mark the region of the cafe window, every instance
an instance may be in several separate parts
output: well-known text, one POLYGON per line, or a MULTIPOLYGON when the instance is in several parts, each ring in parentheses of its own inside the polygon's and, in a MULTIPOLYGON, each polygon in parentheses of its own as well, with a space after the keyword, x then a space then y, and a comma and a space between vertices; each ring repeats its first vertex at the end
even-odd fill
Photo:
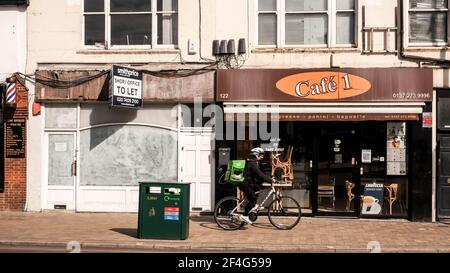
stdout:
POLYGON ((84 22, 84 45, 88 47, 114 48, 136 48, 175 47, 178 41, 178 0, 134 0, 130 1, 120 0, 84 0, 83 14, 84 22))
POLYGON ((366 122, 362 124, 361 143, 361 157, 360 192, 361 200, 360 208, 362 217, 406 217, 408 210, 409 174, 407 158, 408 147, 407 122, 366 122), (373 132, 381 132, 376 134, 373 132))
POLYGON ((409 0, 408 10, 409 44, 413 46, 424 46, 445 45, 449 42, 447 40, 448 8, 448 0, 409 0))
POLYGON ((356 42, 356 4, 354 0, 257 0, 258 22, 258 45, 272 47, 299 47, 303 46, 332 47, 346 47, 355 46, 356 42))

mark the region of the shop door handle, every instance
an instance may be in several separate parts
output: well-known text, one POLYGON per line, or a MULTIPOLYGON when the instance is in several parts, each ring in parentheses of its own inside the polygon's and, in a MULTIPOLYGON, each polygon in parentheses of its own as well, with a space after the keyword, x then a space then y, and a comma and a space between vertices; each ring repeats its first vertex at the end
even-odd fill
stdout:
POLYGON ((71 176, 76 176, 77 163, 76 160, 74 160, 71 165, 71 176))

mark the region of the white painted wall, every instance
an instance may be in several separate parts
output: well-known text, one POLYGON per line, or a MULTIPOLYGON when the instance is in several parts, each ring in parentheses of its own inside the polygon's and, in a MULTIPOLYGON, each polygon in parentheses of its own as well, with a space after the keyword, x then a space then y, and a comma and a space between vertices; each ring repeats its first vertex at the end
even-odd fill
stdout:
MULTIPOLYGON (((350 49, 342 49, 336 48, 320 50, 306 48, 302 50, 288 50, 284 52, 270 50, 262 52, 257 50, 256 31, 256 4, 257 0, 185 0, 179 1, 179 50, 130 50, 126 51, 102 50, 86 50, 82 44, 82 0, 33 0, 29 7, 29 65, 26 71, 33 72, 39 64, 95 64, 126 63, 180 63, 180 54, 184 61, 201 62, 207 59, 215 59, 212 55, 212 40, 224 40, 235 39, 237 44, 239 38, 246 38, 248 45, 249 57, 244 67, 270 67, 274 68, 303 67, 330 67, 330 65, 338 67, 417 67, 416 63, 408 61, 401 61, 396 55, 362 55, 362 36, 361 32, 362 22, 362 6, 366 7, 366 27, 395 27, 395 10, 398 1, 364 0, 357 0, 358 27, 357 36, 358 44, 356 48, 350 49), (197 48, 197 54, 188 55, 188 40, 193 41, 197 48), (201 4, 201 34, 200 31, 199 4, 201 4)), ((416 48, 408 47, 406 53, 432 57, 448 57, 449 50, 442 48, 416 48)), ((375 48, 381 48, 383 41, 383 37, 375 36, 375 48)), ((391 40, 392 46, 394 41, 392 35, 391 40)))
POLYGON ((27 19, 26 11, 26 7, 8 6, 0 6, 0 61, 0 81, 4 81, 8 77, 15 72, 25 72, 26 58, 26 17, 27 19))
POLYGON ((43 208, 42 191, 42 184, 43 178, 42 167, 42 163, 44 159, 41 155, 46 154, 43 150, 44 143, 43 124, 43 118, 42 113, 44 112, 44 108, 42 106, 41 115, 33 116, 31 107, 32 107, 34 95, 34 85, 27 81, 27 87, 29 90, 30 97, 29 106, 29 115, 27 127, 27 200, 26 211, 39 211, 43 208))

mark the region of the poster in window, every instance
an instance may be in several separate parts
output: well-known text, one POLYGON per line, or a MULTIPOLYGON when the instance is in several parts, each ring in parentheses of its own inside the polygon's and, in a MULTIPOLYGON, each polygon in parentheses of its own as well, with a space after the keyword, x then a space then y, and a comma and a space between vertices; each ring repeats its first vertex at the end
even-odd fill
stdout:
POLYGON ((397 135, 395 136, 388 136, 387 141, 387 148, 393 148, 400 149, 405 148, 405 136, 401 136, 397 135))
POLYGON ((388 148, 387 151, 387 161, 399 162, 400 161, 406 161, 406 149, 400 149, 388 148))
POLYGON ((387 139, 386 144, 387 152, 386 156, 387 162, 386 175, 407 175, 407 159, 406 147, 407 143, 406 134, 406 122, 387 122, 387 139))
POLYGON ((362 155, 361 162, 364 163, 371 163, 372 161, 372 151, 369 149, 363 149, 362 151, 362 155))
POLYGON ((406 134, 406 123, 404 122, 391 122, 387 124, 388 134, 388 136, 405 136, 406 134))
POLYGON ((343 163, 342 158, 342 154, 335 154, 335 164, 341 164, 343 163))
POLYGON ((406 175, 406 162, 387 162, 387 175, 406 175))
POLYGON ((366 183, 364 189, 364 196, 362 201, 362 205, 361 214, 372 215, 377 215, 381 214, 382 210, 383 201, 384 185, 381 183, 366 183))

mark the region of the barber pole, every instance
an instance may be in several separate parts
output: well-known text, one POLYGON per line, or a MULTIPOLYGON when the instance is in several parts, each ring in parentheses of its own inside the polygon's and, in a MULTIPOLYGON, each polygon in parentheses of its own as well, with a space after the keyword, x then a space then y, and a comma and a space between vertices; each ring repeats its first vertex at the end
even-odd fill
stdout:
POLYGON ((7 84, 6 97, 6 103, 10 105, 15 105, 16 103, 16 83, 14 82, 12 82, 7 84))

